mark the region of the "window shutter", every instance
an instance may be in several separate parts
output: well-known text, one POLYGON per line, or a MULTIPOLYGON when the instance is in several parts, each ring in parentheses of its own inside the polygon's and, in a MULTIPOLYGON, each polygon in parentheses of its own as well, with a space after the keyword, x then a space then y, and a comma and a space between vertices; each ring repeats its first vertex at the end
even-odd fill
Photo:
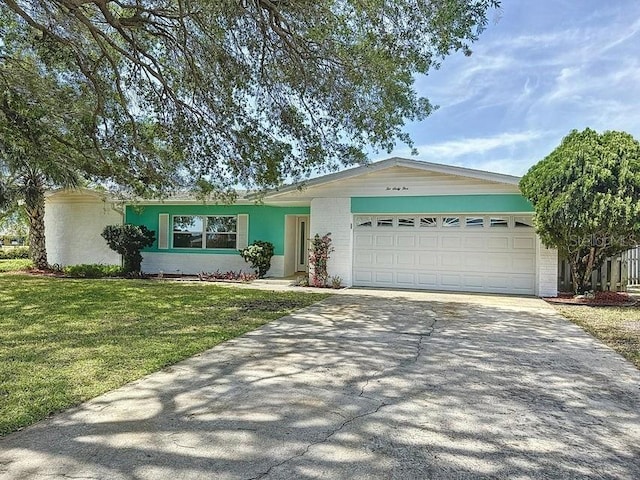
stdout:
POLYGON ((246 248, 248 245, 248 214, 237 214, 237 226, 236 247, 238 250, 246 248))
POLYGON ((158 249, 168 249, 169 245, 169 214, 159 214, 158 233, 158 249))

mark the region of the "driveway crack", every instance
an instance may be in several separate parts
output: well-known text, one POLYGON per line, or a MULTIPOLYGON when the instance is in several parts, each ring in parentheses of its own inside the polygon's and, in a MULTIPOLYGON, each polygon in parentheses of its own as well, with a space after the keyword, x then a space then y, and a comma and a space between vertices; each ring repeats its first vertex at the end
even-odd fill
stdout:
POLYGON ((302 457, 307 454, 312 447, 327 442, 332 437, 339 432, 346 426, 354 421, 376 413, 386 406, 391 405, 387 403, 382 402, 374 409, 355 416, 348 419, 343 422, 336 428, 329 432, 323 439, 313 442, 308 445, 300 452, 278 463, 272 465, 265 471, 246 480, 258 480, 263 478, 270 474, 273 469, 281 466, 291 461, 302 457))
POLYGON ((433 321, 429 327, 428 332, 416 334, 418 337, 418 341, 416 347, 416 352, 412 363, 417 363, 423 352, 424 347, 423 342, 426 337, 431 337, 435 329, 435 326, 437 322, 437 319, 433 319, 433 321))

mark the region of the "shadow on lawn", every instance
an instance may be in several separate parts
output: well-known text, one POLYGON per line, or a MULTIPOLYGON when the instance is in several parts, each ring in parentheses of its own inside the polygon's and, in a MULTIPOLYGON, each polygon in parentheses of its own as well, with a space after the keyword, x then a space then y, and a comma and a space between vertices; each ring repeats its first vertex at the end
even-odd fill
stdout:
POLYGON ((11 479, 43 475, 102 478, 211 478, 222 479, 297 478, 571 478, 640 478, 640 412, 639 372, 576 327, 547 310, 539 311, 347 295, 332 297, 325 302, 277 322, 29 428, 0 440, 0 473, 11 479))

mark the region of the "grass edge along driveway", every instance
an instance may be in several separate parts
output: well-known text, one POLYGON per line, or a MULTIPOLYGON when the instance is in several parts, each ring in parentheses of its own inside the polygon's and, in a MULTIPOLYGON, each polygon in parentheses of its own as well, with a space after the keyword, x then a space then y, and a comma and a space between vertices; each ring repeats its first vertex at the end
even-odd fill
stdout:
POLYGON ((640 370, 640 306, 628 307, 581 306, 573 305, 553 305, 562 315, 617 352, 633 364, 640 370))
POLYGON ((127 280, 78 280, 8 274, 0 276, 0 436, 34 423, 54 413, 68 408, 221 343, 322 299, 328 295, 303 292, 276 292, 227 287, 213 284, 127 280))

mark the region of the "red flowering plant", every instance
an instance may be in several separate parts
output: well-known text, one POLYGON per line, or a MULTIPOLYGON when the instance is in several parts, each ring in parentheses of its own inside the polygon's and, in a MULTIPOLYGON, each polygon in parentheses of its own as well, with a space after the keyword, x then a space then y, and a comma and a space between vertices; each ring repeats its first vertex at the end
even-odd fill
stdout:
POLYGON ((334 250, 333 246, 331 244, 331 233, 328 233, 321 237, 317 233, 311 241, 311 246, 309 258, 309 262, 311 267, 310 276, 310 282, 313 287, 326 287, 329 276, 327 269, 328 260, 330 255, 334 250))

